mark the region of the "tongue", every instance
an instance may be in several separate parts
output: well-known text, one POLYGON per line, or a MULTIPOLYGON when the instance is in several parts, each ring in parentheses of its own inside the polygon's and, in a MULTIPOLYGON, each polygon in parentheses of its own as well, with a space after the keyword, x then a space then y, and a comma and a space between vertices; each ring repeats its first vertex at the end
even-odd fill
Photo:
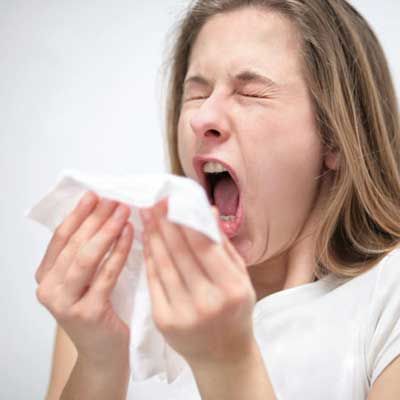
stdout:
POLYGON ((217 206, 221 215, 236 215, 238 204, 239 195, 237 186, 232 179, 228 176, 224 176, 218 180, 214 188, 214 199, 217 206))

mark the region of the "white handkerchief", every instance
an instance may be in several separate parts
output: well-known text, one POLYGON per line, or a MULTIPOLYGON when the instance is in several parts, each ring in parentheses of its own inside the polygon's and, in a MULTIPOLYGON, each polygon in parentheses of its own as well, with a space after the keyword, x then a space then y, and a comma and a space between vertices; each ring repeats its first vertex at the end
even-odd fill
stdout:
POLYGON ((142 249, 142 224, 137 208, 151 206, 163 198, 168 197, 168 220, 197 230, 221 244, 221 235, 205 191, 198 183, 191 179, 169 174, 149 174, 114 176, 85 174, 74 170, 63 170, 58 178, 56 185, 31 209, 27 211, 25 215, 54 231, 57 227, 74 208, 87 190, 95 191, 99 196, 121 201, 131 207, 132 212, 129 218, 134 227, 134 239, 130 253, 111 296, 111 300, 116 312, 130 327, 130 354, 131 380, 141 381, 157 375, 161 379, 171 383, 176 379, 187 365, 184 359, 170 347, 153 322, 151 310, 151 300, 148 288, 142 249))

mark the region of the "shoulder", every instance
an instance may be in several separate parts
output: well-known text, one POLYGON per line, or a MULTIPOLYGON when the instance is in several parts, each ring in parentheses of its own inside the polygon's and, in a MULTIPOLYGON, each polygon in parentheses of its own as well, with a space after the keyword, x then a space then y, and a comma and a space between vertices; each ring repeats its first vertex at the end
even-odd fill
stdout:
POLYGON ((368 377, 372 385, 377 378, 388 364, 394 360, 400 353, 400 295, 399 291, 400 287, 400 250, 396 249, 387 255, 377 266, 377 273, 375 285, 367 312, 368 312, 366 347, 366 354, 368 377))
POLYGON ((400 248, 397 248, 388 254, 380 264, 379 279, 378 285, 385 287, 393 287, 400 282, 400 248))
POLYGON ((397 307, 400 303, 399 289, 400 287, 400 249, 395 249, 386 256, 377 266, 377 272, 375 286, 372 294, 370 315, 372 316, 379 317, 383 312, 394 311, 390 307, 397 307))

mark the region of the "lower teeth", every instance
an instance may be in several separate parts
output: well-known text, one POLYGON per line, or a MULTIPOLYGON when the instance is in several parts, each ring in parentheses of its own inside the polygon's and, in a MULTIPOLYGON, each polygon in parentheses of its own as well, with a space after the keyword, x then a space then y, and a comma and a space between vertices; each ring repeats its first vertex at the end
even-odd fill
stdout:
POLYGON ((230 215, 228 216, 224 215, 220 215, 220 219, 224 221, 233 221, 235 218, 235 216, 230 215))

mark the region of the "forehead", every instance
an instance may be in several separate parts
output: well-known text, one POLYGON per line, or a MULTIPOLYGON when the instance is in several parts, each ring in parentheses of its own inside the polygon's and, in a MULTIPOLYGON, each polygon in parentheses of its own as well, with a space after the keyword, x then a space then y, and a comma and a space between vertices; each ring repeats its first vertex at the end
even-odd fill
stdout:
POLYGON ((222 75, 231 75, 244 69, 252 67, 269 75, 273 80, 284 83, 297 78, 301 75, 300 47, 301 43, 296 27, 289 19, 275 12, 249 7, 216 15, 210 18, 201 29, 193 45, 189 61, 188 74, 197 74, 205 75, 212 79, 222 75))

